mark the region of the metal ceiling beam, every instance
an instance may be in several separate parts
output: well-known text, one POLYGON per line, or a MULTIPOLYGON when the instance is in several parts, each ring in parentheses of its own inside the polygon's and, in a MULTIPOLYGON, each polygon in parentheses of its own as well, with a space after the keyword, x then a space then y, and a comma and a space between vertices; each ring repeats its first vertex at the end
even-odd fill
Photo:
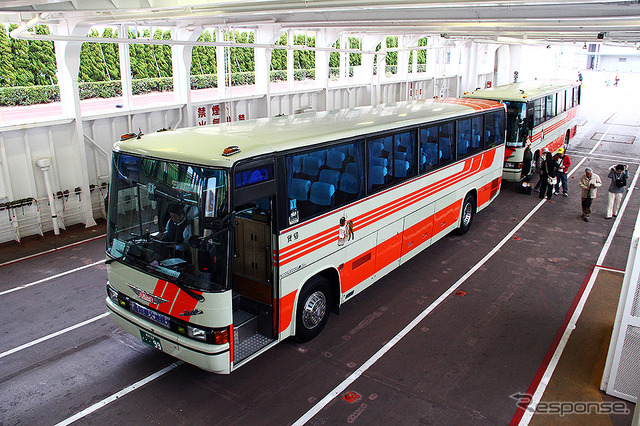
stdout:
POLYGON ((441 1, 423 0, 358 0, 349 2, 341 0, 263 0, 259 1, 233 0, 220 1, 158 0, 38 0, 29 2, 20 0, 0 0, 0 18, 9 11, 21 11, 20 19, 37 16, 32 12, 48 10, 58 12, 48 18, 53 22, 80 21, 94 25, 113 25, 123 23, 134 25, 185 28, 200 26, 213 27, 255 28, 264 24, 272 24, 284 29, 317 30, 330 27, 340 32, 402 35, 407 34, 434 36, 445 33, 450 37, 469 39, 495 38, 501 35, 544 41, 625 42, 640 43, 640 1, 596 0, 544 0, 540 2, 527 0, 483 0, 470 1, 448 0, 441 1), (608 39, 598 38, 599 33, 608 33, 608 39))

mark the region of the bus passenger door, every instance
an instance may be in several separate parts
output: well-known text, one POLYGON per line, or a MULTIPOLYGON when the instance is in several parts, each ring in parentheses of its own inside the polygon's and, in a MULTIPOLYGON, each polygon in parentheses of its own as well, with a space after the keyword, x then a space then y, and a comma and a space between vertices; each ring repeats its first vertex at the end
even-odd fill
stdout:
POLYGON ((232 285, 233 295, 233 327, 234 363, 238 363, 275 340, 276 334, 274 327, 274 301, 277 297, 274 287, 273 268, 273 246, 275 239, 273 232, 273 213, 274 197, 268 196, 242 205, 236 209, 235 215, 234 247, 232 285))

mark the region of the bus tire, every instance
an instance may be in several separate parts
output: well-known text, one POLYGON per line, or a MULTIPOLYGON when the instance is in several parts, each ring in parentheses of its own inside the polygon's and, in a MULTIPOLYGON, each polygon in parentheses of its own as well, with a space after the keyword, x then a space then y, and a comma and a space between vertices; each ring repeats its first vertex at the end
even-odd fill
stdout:
POLYGON ((296 313, 296 329, 295 340, 301 343, 307 342, 318 336, 326 324, 330 315, 331 301, 330 284, 323 276, 315 276, 308 281, 302 288, 298 302, 296 313))
POLYGON ((463 235, 467 233, 471 227, 471 226, 475 212, 475 197, 471 194, 467 194, 464 199, 462 206, 461 216, 460 221, 460 225, 456 232, 459 235, 463 235))

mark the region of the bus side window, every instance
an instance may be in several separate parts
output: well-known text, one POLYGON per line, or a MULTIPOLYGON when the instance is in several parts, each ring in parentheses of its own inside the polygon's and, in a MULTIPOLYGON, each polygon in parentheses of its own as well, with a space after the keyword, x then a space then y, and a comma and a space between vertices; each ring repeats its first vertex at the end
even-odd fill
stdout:
POLYGON ((463 120, 458 120, 457 146, 458 159, 466 157, 470 153, 469 149, 471 146, 470 139, 471 141, 471 119, 465 119, 463 120))
POLYGON ((385 149, 384 138, 367 141, 368 167, 368 191, 374 190, 379 187, 387 184, 391 180, 390 171, 390 167, 388 155, 385 155, 385 149))
POLYGON ((548 120, 554 117, 555 117, 555 107, 554 102, 555 98, 555 94, 550 95, 546 96, 546 119, 548 120))
POLYGON ((499 110, 485 114, 485 133, 487 136, 485 140, 485 148, 488 149, 500 145, 504 143, 504 110, 499 110))
POLYGON ((439 164, 445 164, 453 161, 455 153, 454 151, 454 147, 452 143, 455 136, 455 127, 454 122, 449 122, 440 125, 439 129, 438 146, 439 164))
POLYGON ((410 131, 404 133, 393 135, 393 146, 395 147, 389 158, 389 162, 392 166, 391 174, 393 178, 392 181, 396 182, 415 175, 416 174, 415 165, 415 143, 416 135, 415 131, 410 131))
POLYGON ((545 98, 539 98, 541 99, 536 99, 534 102, 534 119, 533 126, 535 127, 539 125, 544 122, 545 118, 545 98))
POLYGON ((433 126, 431 127, 420 129, 420 171, 423 172, 429 171, 437 166, 439 161, 438 144, 438 126, 433 126))
POLYGON ((484 137, 483 139, 484 132, 482 131, 483 127, 483 116, 477 116, 471 119, 471 123, 472 121, 471 128, 471 150, 476 151, 483 149, 484 143, 484 137))
POLYGON ((345 153, 345 157, 341 171, 338 177, 336 201, 337 205, 348 203, 364 196, 364 170, 363 141, 356 141, 347 144, 338 146, 334 149, 345 153))

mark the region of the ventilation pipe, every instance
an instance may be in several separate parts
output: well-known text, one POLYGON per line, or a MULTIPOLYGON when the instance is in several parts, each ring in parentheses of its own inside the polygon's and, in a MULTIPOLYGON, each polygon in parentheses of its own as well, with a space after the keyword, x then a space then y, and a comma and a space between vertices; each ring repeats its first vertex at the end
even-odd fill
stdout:
POLYGON ((59 235, 60 233, 58 224, 57 211, 55 206, 55 202, 53 193, 51 187, 49 172, 51 166, 51 162, 50 158, 46 157, 39 157, 35 160, 35 164, 42 170, 44 177, 47 194, 49 202, 54 234, 59 235))

